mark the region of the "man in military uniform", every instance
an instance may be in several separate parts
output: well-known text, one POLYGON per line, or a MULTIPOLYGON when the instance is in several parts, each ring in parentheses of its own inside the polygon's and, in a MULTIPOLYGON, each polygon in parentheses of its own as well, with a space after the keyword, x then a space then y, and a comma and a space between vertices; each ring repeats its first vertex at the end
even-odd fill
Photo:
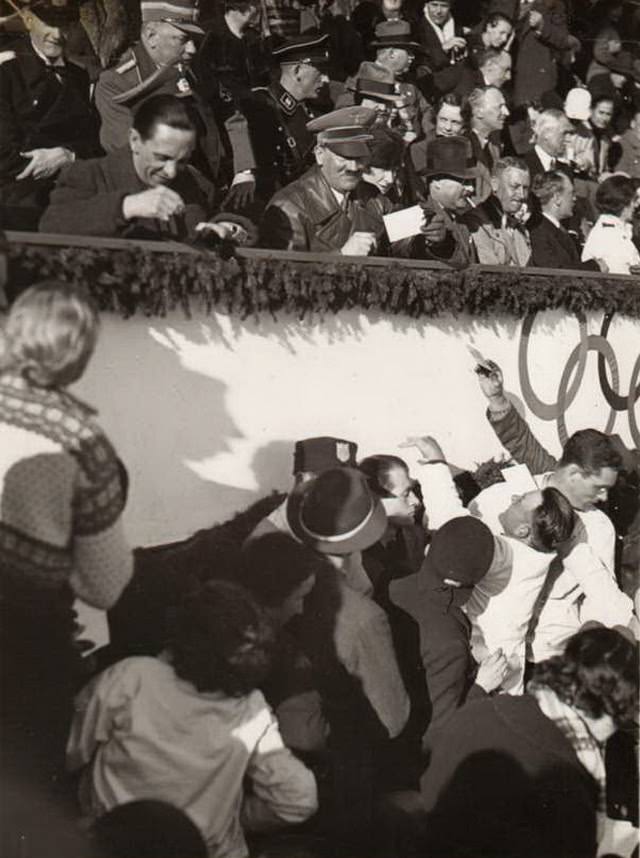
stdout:
POLYGON ((65 54, 66 34, 70 25, 79 18, 78 6, 74 3, 55 5, 46 0, 37 6, 37 14, 30 10, 21 13, 30 37, 16 44, 15 50, 8 52, 0 66, 0 209, 4 228, 23 229, 36 229, 39 217, 47 203, 49 194, 59 169, 76 159, 100 154, 97 118, 90 104, 88 75, 83 69, 67 60, 65 54))
POLYGON ((127 145, 133 107, 152 94, 171 94, 184 98, 192 110, 198 133, 198 142, 194 157, 196 166, 209 178, 219 184, 236 175, 235 185, 246 178, 246 186, 253 185, 253 176, 245 172, 254 166, 254 160, 248 145, 246 122, 237 112, 219 128, 212 107, 215 96, 214 85, 205 85, 196 79, 189 65, 195 53, 194 37, 204 35, 204 31, 197 25, 198 13, 191 0, 141 0, 142 27, 140 42, 127 51, 117 66, 102 73, 96 86, 96 102, 102 121, 100 139, 105 150, 109 152, 127 145), (225 170, 225 145, 228 141, 233 159, 233 168, 225 170))
POLYGON ((328 36, 306 34, 291 39, 273 51, 273 59, 279 63, 280 71, 279 80, 266 87, 254 87, 251 97, 242 103, 242 112, 247 118, 253 149, 256 159, 256 194, 265 204, 275 191, 297 178, 313 163, 314 134, 306 127, 314 114, 306 102, 315 99, 328 80, 324 71, 328 62, 328 36))
POLYGON ((359 256, 383 252, 385 230, 380 209, 369 207, 360 197, 365 187, 361 181, 370 153, 370 144, 373 140, 371 129, 376 117, 375 110, 363 107, 347 107, 315 119, 307 124, 307 129, 317 134, 315 153, 316 164, 298 179, 276 193, 269 203, 262 220, 261 229, 261 246, 281 249, 325 252, 359 256))

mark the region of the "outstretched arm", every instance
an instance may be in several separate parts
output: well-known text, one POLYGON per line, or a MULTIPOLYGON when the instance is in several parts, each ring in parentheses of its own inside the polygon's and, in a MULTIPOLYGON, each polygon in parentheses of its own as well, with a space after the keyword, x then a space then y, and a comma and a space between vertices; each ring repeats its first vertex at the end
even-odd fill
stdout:
POLYGON ((489 360, 479 366, 476 370, 480 386, 488 401, 487 417, 500 441, 516 461, 527 465, 532 474, 540 474, 554 469, 558 462, 538 441, 527 424, 505 395, 502 372, 495 362, 489 360))

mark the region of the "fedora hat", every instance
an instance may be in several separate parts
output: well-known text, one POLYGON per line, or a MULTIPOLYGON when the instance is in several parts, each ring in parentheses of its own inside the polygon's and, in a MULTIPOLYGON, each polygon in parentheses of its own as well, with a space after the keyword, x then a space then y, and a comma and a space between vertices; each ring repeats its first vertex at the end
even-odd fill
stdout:
POLYGON ((473 157, 470 141, 463 137, 437 137, 428 146, 426 156, 426 165, 425 176, 432 177, 437 175, 451 177, 462 181, 476 179, 475 161, 473 157))
POLYGON ((287 500, 286 513, 289 526, 296 537, 320 553, 342 555, 364 550, 379 540, 387 528, 386 514, 379 500, 372 494, 362 473, 354 468, 334 468, 326 471, 314 479, 301 484, 292 491, 287 500))
POLYGON ((393 73, 383 66, 375 62, 363 61, 352 83, 347 83, 345 87, 358 95, 380 101, 390 102, 402 107, 412 96, 406 84, 395 81, 393 73))
POLYGON ((396 19, 380 22, 375 29, 375 39, 369 44, 377 49, 390 47, 394 47, 409 50, 424 52, 423 46, 412 38, 411 33, 411 29, 409 23, 400 19, 396 19))

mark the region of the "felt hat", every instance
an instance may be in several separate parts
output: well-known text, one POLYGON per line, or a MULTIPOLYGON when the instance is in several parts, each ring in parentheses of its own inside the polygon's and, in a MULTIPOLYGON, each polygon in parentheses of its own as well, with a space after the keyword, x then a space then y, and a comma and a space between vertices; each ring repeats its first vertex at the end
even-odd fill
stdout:
POLYGON ((40 20, 44 23, 52 27, 61 27, 70 25, 78 21, 80 16, 79 9, 79 3, 75 0, 42 0, 42 2, 36 2, 29 6, 29 10, 40 20))
POLYGON ((400 19, 394 19, 380 22, 375 29, 375 39, 369 44, 378 49, 392 47, 415 51, 424 52, 423 46, 412 38, 411 33, 411 29, 409 23, 400 19))
POLYGON ((475 163, 470 142, 467 138, 459 136, 452 137, 439 137, 430 142, 427 148, 425 173, 426 177, 443 176, 454 178, 462 181, 476 179, 475 163))
POLYGON ((373 136, 371 132, 371 128, 376 118, 376 113, 373 109, 360 106, 353 106, 339 109, 315 118, 306 124, 307 129, 317 135, 317 144, 326 146, 337 155, 347 158, 361 158, 368 157, 373 136))
POLYGON ((370 490, 364 475, 356 469, 344 467, 327 470, 314 479, 298 485, 288 496, 286 511, 288 523, 296 537, 320 553, 342 555, 364 550, 378 541, 386 530, 387 520, 383 506, 370 490))
POLYGON ((605 64, 609 72, 631 78, 640 83, 640 62, 634 60, 627 52, 621 54, 612 56, 605 64))
POLYGON ((480 519, 467 515, 450 520, 437 530, 433 537, 423 565, 424 570, 443 583, 446 578, 460 583, 462 589, 471 589, 487 574, 493 560, 495 546, 494 537, 489 528, 480 519))
POLYGON ((356 467, 357 444, 352 441, 326 436, 298 440, 295 444, 294 451, 293 473, 310 472, 319 474, 327 470, 342 467, 356 467))
POLYGON ((328 45, 329 34, 312 33, 308 32, 302 35, 290 38, 272 50, 272 58, 281 65, 301 63, 316 66, 325 65, 329 62, 328 45))
POLYGON ((569 119, 585 121, 590 117, 592 99, 589 90, 581 87, 577 87, 570 90, 566 97, 564 105, 564 112, 569 119))
POLYGON ((411 95, 408 85, 395 81, 393 73, 385 67, 375 62, 363 61, 360 66, 352 84, 348 84, 346 88, 361 96, 379 101, 388 102, 401 106, 409 100, 411 95))
POLYGON ((199 13, 197 6, 192 0, 141 0, 141 17, 142 23, 157 21, 170 24, 180 30, 193 35, 204 35, 204 30, 198 25, 199 13))

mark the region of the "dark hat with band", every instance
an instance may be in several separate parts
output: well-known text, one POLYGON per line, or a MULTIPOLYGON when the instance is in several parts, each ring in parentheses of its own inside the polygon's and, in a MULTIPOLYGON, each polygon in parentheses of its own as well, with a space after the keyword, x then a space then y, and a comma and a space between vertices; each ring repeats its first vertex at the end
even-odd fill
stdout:
POLYGON ((363 158, 368 156, 370 152, 370 144, 373 139, 371 130, 376 118, 376 111, 370 108, 359 106, 352 106, 339 109, 323 115, 308 122, 306 126, 308 130, 317 135, 317 145, 325 146, 337 155, 347 158, 363 158))
POLYGON ((347 84, 347 88, 361 96, 380 101, 402 105, 411 99, 406 84, 395 81, 392 72, 376 62, 363 61, 359 68, 353 84, 347 84))
POLYGON ((281 65, 286 64, 296 64, 300 63, 317 66, 327 64, 329 60, 328 47, 328 34, 313 34, 307 33, 301 36, 293 37, 272 50, 272 58, 281 65))
POLYGON ((326 471, 314 479, 301 484, 288 496, 286 511, 288 523, 296 537, 320 553, 342 555, 363 550, 380 540, 388 525, 383 505, 372 493, 363 474, 354 468, 338 468, 326 471))
POLYGON ((416 51, 424 53, 424 49, 422 45, 414 40, 411 35, 411 29, 409 23, 403 20, 397 19, 382 22, 377 25, 375 29, 375 39, 369 44, 378 49, 392 47, 408 50, 416 51))
POLYGON ((428 144, 426 156, 426 166, 425 173, 427 177, 441 176, 454 178, 463 181, 476 179, 476 163, 474 159, 470 142, 466 137, 453 137, 440 137, 436 138, 428 144))

